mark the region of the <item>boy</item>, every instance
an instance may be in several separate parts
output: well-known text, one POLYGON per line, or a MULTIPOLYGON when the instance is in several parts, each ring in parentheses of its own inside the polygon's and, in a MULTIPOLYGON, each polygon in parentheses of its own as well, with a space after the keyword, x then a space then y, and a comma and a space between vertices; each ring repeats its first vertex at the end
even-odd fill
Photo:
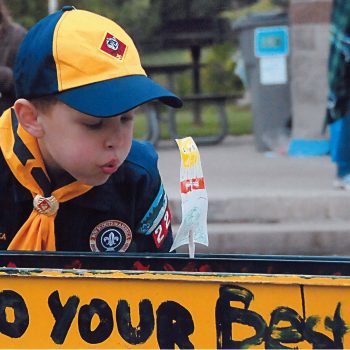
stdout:
POLYGON ((180 99, 148 78, 141 66, 137 50, 129 36, 113 21, 98 15, 68 6, 42 20, 29 31, 18 52, 15 67, 15 77, 17 100, 12 108, 5 111, 0 120, 1 173, 0 178, 0 249, 19 250, 59 250, 69 251, 144 252, 169 251, 172 243, 172 236, 167 198, 163 188, 157 166, 157 157, 151 144, 132 141, 133 125, 133 109, 142 104, 157 99, 173 107, 181 107, 182 103, 180 99))

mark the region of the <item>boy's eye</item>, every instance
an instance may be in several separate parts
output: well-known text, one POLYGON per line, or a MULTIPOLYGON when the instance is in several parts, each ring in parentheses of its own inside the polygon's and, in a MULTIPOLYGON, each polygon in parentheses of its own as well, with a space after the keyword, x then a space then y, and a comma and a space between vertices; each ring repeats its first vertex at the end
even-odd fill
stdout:
POLYGON ((99 121, 96 123, 89 124, 91 123, 87 123, 83 124, 89 129, 92 129, 93 130, 101 128, 103 124, 103 121, 101 120, 99 121))
POLYGON ((125 115, 121 115, 120 119, 122 123, 127 123, 133 121, 134 117, 132 114, 123 114, 125 115))

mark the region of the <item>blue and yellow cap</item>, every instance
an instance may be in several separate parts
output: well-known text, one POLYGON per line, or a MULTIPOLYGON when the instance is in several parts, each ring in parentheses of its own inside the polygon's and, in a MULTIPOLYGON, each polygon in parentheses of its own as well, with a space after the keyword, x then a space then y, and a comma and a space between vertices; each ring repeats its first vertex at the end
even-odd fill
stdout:
POLYGON ((21 45, 17 55, 14 71, 17 98, 31 99, 55 94, 57 98, 71 107, 81 112, 98 117, 109 117, 124 113, 144 103, 157 99, 170 106, 176 108, 182 106, 182 102, 178 97, 149 78, 142 67, 137 49, 128 34, 117 24, 111 20, 88 11, 78 10, 71 6, 66 6, 61 10, 40 20, 28 33, 21 45))

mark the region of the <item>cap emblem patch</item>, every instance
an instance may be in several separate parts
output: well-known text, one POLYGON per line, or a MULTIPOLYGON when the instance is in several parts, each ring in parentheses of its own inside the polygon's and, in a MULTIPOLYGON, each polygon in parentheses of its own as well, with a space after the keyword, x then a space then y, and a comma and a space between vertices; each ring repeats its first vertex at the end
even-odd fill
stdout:
POLYGON ((107 32, 103 41, 100 49, 104 52, 118 59, 119 60, 123 60, 126 50, 126 45, 121 41, 116 38, 111 34, 107 32))
POLYGON ((98 252, 102 251, 111 252, 125 252, 130 245, 132 238, 132 232, 128 225, 118 220, 107 220, 97 225, 93 230, 90 235, 90 247, 91 251, 98 252))

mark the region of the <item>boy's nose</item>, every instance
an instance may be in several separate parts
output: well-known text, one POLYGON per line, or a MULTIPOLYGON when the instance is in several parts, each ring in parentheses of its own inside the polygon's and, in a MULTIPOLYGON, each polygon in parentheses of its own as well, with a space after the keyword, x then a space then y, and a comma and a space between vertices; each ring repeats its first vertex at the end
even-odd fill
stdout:
POLYGON ((107 138, 106 143, 106 148, 111 149, 115 149, 119 147, 122 142, 122 137, 117 135, 118 134, 114 134, 107 138))
POLYGON ((116 149, 120 147, 124 143, 125 139, 125 135, 121 131, 120 127, 115 126, 111 126, 110 128, 105 142, 106 148, 111 149, 116 149))

